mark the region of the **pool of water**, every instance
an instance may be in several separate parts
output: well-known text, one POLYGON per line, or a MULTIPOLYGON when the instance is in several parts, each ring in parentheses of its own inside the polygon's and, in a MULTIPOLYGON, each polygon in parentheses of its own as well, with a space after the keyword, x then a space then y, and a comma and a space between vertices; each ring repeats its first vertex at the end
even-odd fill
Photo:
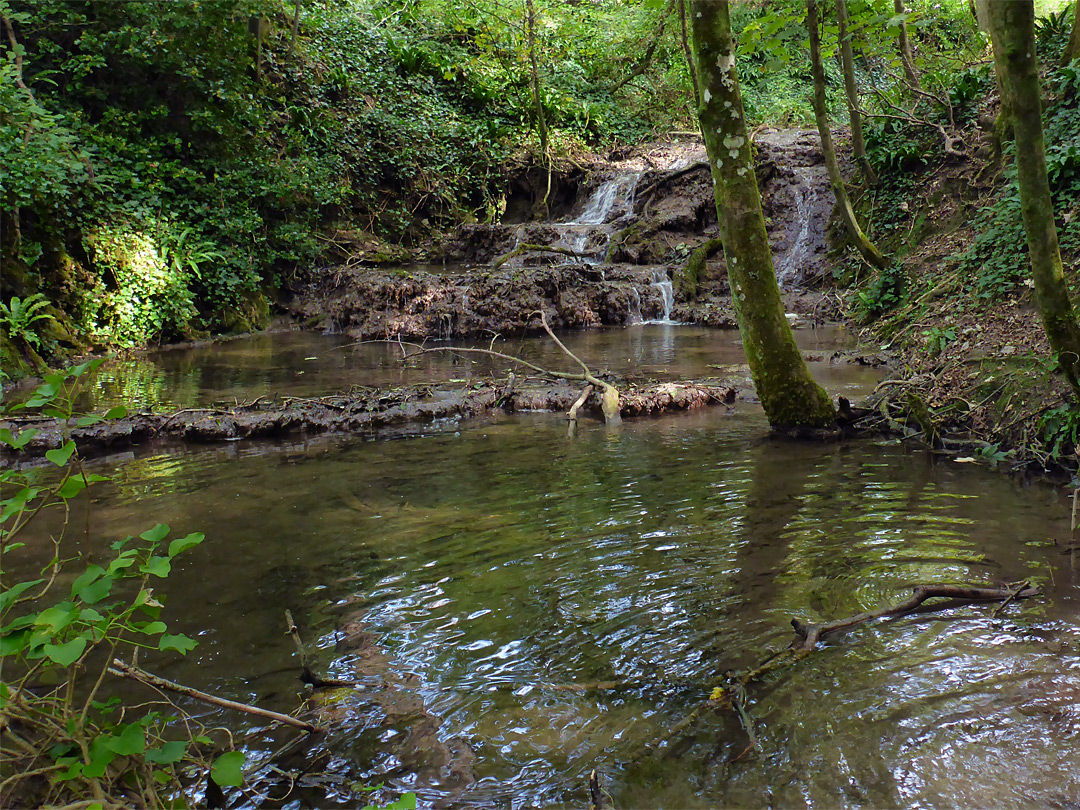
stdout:
MULTIPOLYGON (((1071 807, 1080 802, 1080 552, 1069 552, 1069 504, 1062 490, 1021 485, 985 469, 934 459, 890 443, 793 443, 770 440, 760 411, 744 405, 607 427, 589 422, 571 439, 559 414, 501 415, 489 421, 432 426, 428 435, 393 441, 342 439, 205 449, 100 462, 94 469, 114 476, 73 514, 76 546, 92 559, 113 540, 165 521, 177 532, 204 531, 208 540, 182 558, 167 584, 169 625, 201 641, 187 658, 145 664, 166 676, 234 698, 291 712, 300 701, 294 650, 284 631, 283 609, 291 608, 323 672, 367 679, 370 694, 384 687, 436 719, 435 739, 469 752, 471 784, 451 786, 444 772, 418 776, 407 749, 420 719, 357 695, 327 741, 335 767, 420 794, 422 803, 452 807, 580 807, 588 805, 587 777, 595 767, 618 807, 1071 807), (998 582, 1037 581, 1045 593, 993 614, 994 606, 966 606, 859 627, 749 689, 747 707, 761 749, 747 751, 747 734, 731 712, 707 714, 657 752, 654 744, 700 703, 724 671, 746 669, 791 639, 790 619, 835 619, 903 598, 913 583, 998 582), (344 638, 349 623, 365 626, 388 666, 375 677, 344 638), (617 689, 573 692, 565 685, 622 681, 617 689)), ((692 362, 685 355, 693 333, 677 336, 681 364, 723 363, 726 349, 704 346, 692 362)), ((607 361, 665 364, 657 344, 643 354, 631 346, 607 361)), ((365 799, 338 786, 317 803, 363 805, 365 799)), ((209 714, 214 724, 243 725, 245 718, 209 714)), ((27 568, 42 551, 32 545, 19 551, 27 568)))
MULTIPOLYGON (((451 382, 465 384, 492 374, 504 376, 513 364, 496 358, 437 352, 402 362, 403 355, 419 347, 395 342, 354 342, 343 336, 291 331, 255 335, 204 346, 171 349, 107 362, 91 380, 79 404, 84 411, 121 405, 143 409, 163 410, 248 401, 261 396, 320 396, 356 386, 388 387, 451 382)), ((597 370, 661 380, 730 377, 747 390, 751 389, 738 331, 679 325, 647 324, 573 332, 563 336, 568 348, 597 370)), ((853 397, 873 386, 881 376, 878 370, 831 363, 831 352, 853 347, 852 335, 839 326, 796 330, 797 343, 812 357, 811 370, 825 386, 853 397)), ((545 368, 576 372, 576 367, 546 336, 451 343, 434 341, 427 347, 478 346, 514 355, 545 368)), ((518 366, 515 370, 520 377, 528 373, 518 366)))

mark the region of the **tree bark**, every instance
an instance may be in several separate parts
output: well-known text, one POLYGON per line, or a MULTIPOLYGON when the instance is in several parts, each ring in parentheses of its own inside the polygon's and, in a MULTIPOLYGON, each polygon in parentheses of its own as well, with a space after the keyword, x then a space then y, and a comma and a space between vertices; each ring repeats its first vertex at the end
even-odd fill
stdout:
POLYGON ((294 0, 295 5, 294 10, 294 14, 291 26, 290 42, 288 48, 286 59, 291 58, 294 49, 298 31, 298 27, 301 10, 301 0, 294 0))
POLYGON ((526 0, 526 28, 531 74, 531 86, 537 122, 537 128, 540 140, 541 152, 546 162, 548 154, 548 133, 542 101, 539 71, 535 40, 535 11, 534 0, 526 0))
MULTIPOLYGON (((899 30, 897 39, 900 56, 907 84, 914 89, 923 89, 914 63, 914 58, 907 31, 906 21, 902 19, 899 24, 899 30)), ((894 10, 897 15, 906 15, 904 0, 894 0, 894 10)))
POLYGON ((700 105, 701 94, 699 81, 696 67, 690 45, 688 35, 686 13, 686 0, 677 0, 678 11, 680 19, 681 29, 681 42, 686 59, 693 88, 694 108, 696 111, 700 105))
POLYGON ((1070 39, 1062 56, 1061 65, 1063 67, 1067 65, 1074 59, 1080 57, 1080 0, 1074 4, 1074 17, 1070 39))
POLYGON ((1048 339, 1061 367, 1075 390, 1080 391, 1080 325, 1065 282, 1045 161, 1045 149, 1041 115, 1041 93, 1034 37, 1034 9, 1032 0, 1000 0, 989 4, 989 18, 995 60, 1001 67, 1005 96, 1012 111, 1022 218, 1027 238, 1036 300, 1048 339))
POLYGON ((727 0, 688 0, 695 63, 701 85, 700 122, 710 162, 717 209, 734 306, 754 383, 769 423, 777 429, 826 428, 835 424, 835 410, 827 394, 812 379, 788 325, 770 252, 737 75, 727 0))
POLYGON ((859 164, 866 182, 876 186, 877 177, 867 157, 854 68, 854 58, 851 43, 847 33, 848 15, 846 0, 836 0, 836 7, 841 57, 845 88, 848 105, 854 157, 859 164))
POLYGON ((825 76, 821 53, 818 12, 816 0, 807 0, 807 18, 814 89, 813 102, 815 117, 831 186, 849 235, 865 260, 878 269, 885 269, 890 263, 865 234, 859 225, 844 185, 831 135, 826 102, 825 76))

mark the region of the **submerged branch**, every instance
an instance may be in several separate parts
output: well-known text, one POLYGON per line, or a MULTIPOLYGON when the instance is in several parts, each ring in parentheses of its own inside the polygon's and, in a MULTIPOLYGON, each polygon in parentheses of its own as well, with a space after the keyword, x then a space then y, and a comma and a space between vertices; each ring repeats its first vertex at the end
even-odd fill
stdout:
POLYGON ((219 697, 167 680, 136 667, 131 666, 118 659, 114 659, 108 670, 110 674, 137 681, 155 688, 179 694, 208 704, 243 712, 302 729, 311 733, 320 733, 325 730, 318 726, 291 716, 269 710, 219 697))

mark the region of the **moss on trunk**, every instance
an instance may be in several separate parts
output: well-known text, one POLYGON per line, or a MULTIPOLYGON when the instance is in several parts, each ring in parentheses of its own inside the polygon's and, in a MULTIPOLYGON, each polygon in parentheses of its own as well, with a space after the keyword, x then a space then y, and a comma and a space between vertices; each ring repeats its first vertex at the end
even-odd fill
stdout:
POLYGON ((700 123, 710 161, 720 228, 730 280, 732 298, 755 386, 770 424, 779 429, 829 427, 835 422, 835 410, 825 391, 814 382, 797 347, 785 315, 767 237, 737 75, 727 0, 693 0, 688 4, 695 62, 701 84, 700 123))
POLYGON ((1036 300, 1049 342, 1057 356, 1061 367, 1074 388, 1080 391, 1080 325, 1065 282, 1046 167, 1041 111, 1041 94, 1034 36, 1034 10, 1032 0, 1016 0, 1012 2, 992 2, 987 5, 995 59, 1004 83, 1003 91, 1012 111, 1022 218, 1027 238, 1036 300))
POLYGON ((813 95, 813 105, 823 153, 831 186, 850 238, 866 261, 874 267, 885 269, 890 263, 861 229, 848 196, 839 167, 831 134, 827 106, 824 67, 822 62, 818 12, 816 0, 807 0, 807 19, 814 90, 813 95))

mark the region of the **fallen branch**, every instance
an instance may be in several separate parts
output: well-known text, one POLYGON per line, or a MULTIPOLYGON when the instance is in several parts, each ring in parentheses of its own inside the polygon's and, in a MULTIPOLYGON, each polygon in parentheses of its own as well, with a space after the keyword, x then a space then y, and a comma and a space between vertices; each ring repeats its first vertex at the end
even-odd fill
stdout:
POLYGON ((508 261, 523 254, 533 252, 549 252, 569 256, 577 259, 584 258, 582 254, 573 250, 556 246, 534 244, 530 243, 526 243, 517 246, 508 253, 496 259, 491 266, 493 270, 497 270, 508 261))
POLYGON ((610 384, 594 376, 588 366, 568 349, 554 333, 547 322, 545 313, 541 310, 539 313, 542 325, 549 336, 563 352, 576 362, 583 369, 583 377, 586 381, 602 388, 604 392, 602 398, 602 408, 606 423, 610 425, 621 422, 618 391, 610 384))
POLYGON ((758 744, 751 719, 746 709, 745 688, 765 675, 790 663, 794 663, 812 653, 825 635, 844 630, 882 618, 911 614, 929 599, 942 598, 953 600, 928 607, 933 611, 955 605, 957 601, 964 602, 1005 600, 994 615, 1014 599, 1031 597, 1039 593, 1039 589, 1024 582, 1013 587, 991 588, 957 585, 915 585, 911 597, 895 605, 824 623, 806 624, 796 619, 791 620, 797 637, 788 648, 770 654, 751 670, 741 675, 727 675, 721 680, 721 684, 713 689, 708 699, 699 704, 685 717, 668 730, 659 740, 647 748, 653 752, 691 726, 709 710, 729 709, 734 711, 747 735, 751 748, 757 748, 758 744))
POLYGON ((246 713, 305 730, 311 733, 323 733, 325 729, 294 717, 269 710, 215 696, 159 677, 136 667, 131 666, 115 658, 108 670, 110 674, 140 682, 158 689, 173 692, 205 703, 246 713))
POLYGON ((823 623, 805 624, 794 618, 790 621, 800 639, 793 642, 792 648, 801 652, 811 652, 825 635, 857 626, 880 618, 904 615, 912 612, 926 601, 935 598, 946 598, 965 601, 986 601, 1009 600, 1034 596, 1040 590, 1023 583, 1019 589, 1005 588, 989 588, 954 585, 919 585, 914 587, 912 596, 896 605, 862 613, 846 618, 823 623))

